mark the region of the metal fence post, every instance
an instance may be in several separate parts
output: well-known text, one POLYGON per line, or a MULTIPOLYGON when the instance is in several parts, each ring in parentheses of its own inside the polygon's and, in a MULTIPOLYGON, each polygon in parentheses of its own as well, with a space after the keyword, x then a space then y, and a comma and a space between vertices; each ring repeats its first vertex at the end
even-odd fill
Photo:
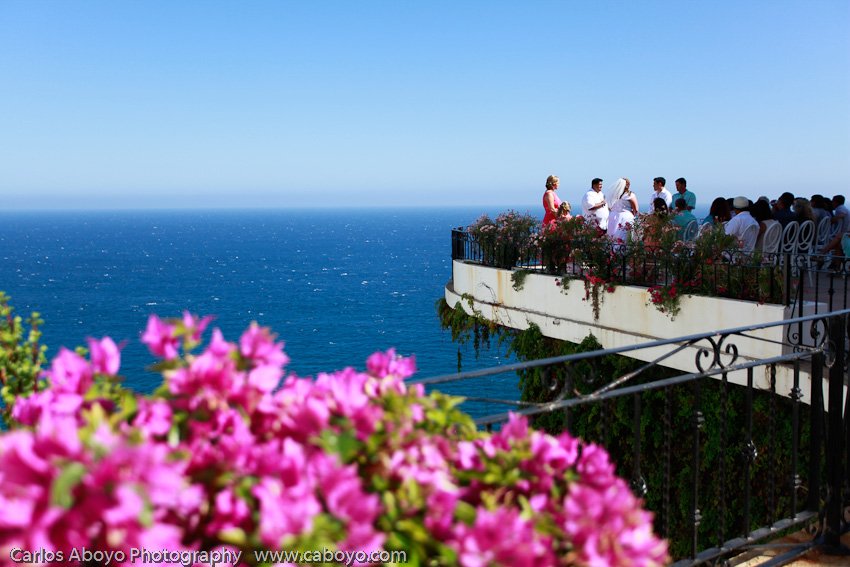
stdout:
POLYGON ((451 260, 460 260, 464 259, 463 241, 461 240, 462 234, 462 227, 458 227, 457 229, 452 229, 451 234, 452 247, 451 252, 451 260))
POLYGON ((817 351, 812 358, 811 386, 810 427, 809 467, 809 488, 807 506, 807 510, 819 510, 820 506, 823 444, 824 415, 823 404, 823 372, 825 361, 823 352, 817 351))
POLYGON ((826 522, 824 536, 824 542, 826 546, 837 549, 841 547, 840 540, 842 512, 842 488, 844 472, 844 442, 843 401, 845 350, 845 329, 843 316, 834 316, 829 319, 829 344, 834 354, 834 361, 829 373, 828 400, 827 469, 828 497, 826 505, 826 522))

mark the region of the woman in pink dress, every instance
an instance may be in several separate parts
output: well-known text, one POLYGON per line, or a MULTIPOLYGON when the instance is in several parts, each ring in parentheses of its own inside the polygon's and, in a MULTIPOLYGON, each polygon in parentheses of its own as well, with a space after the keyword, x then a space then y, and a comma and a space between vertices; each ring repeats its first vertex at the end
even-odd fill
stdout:
POLYGON ((551 174, 546 181, 546 189, 543 195, 543 205, 545 213, 543 220, 544 227, 555 223, 558 217, 558 210, 561 204, 561 201, 556 194, 559 184, 559 178, 551 174))

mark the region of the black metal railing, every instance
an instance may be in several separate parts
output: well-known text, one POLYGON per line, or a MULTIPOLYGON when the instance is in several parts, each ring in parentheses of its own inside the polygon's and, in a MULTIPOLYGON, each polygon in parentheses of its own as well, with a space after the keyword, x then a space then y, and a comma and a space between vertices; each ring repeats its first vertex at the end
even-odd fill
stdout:
POLYGON ((844 412, 847 370, 845 355, 850 308, 764 324, 695 334, 641 344, 511 364, 505 366, 417 380, 430 387, 508 373, 534 374, 549 384, 550 399, 533 401, 467 397, 474 402, 490 404, 491 412, 475 420, 482 428, 498 427, 509 418, 505 408, 534 420, 560 412, 565 425, 607 447, 618 466, 618 473, 631 479, 633 488, 656 514, 656 530, 672 542, 678 566, 717 562, 752 548, 786 530, 813 526, 811 540, 779 555, 771 564, 782 564, 816 547, 834 551, 840 548, 839 536, 847 527, 843 513, 850 483, 847 473, 850 453, 847 441, 850 421, 844 412), (793 328, 801 325, 807 329, 808 342, 789 342, 781 355, 760 359, 739 357, 737 339, 763 341, 764 330, 779 326, 793 328), (652 360, 622 375, 602 375, 598 370, 609 355, 637 357, 648 349, 666 349, 664 355, 643 356, 652 360), (681 373, 661 368, 668 358, 686 349, 694 351, 693 372, 681 373), (789 391, 778 391, 779 375, 791 377, 789 391), (827 408, 823 398, 824 377, 828 385, 827 408), (804 369, 812 379, 801 379, 804 369))
POLYGON ((790 283, 784 275, 789 262, 776 255, 747 254, 737 250, 723 250, 706 265, 704 258, 698 258, 693 248, 682 246, 674 252, 640 244, 615 244, 605 239, 572 242, 571 249, 580 253, 561 250, 556 253, 532 242, 521 246, 495 245, 483 245, 461 227, 452 230, 452 259, 475 262, 485 265, 505 269, 518 268, 567 278, 584 279, 593 276, 614 284, 648 287, 669 286, 677 282, 687 288, 689 293, 758 301, 765 303, 788 304, 790 283))

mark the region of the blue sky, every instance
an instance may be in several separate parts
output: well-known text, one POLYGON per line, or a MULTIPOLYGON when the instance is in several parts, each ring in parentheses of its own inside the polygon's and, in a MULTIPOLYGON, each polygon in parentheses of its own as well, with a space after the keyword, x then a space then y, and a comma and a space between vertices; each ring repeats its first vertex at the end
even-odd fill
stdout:
POLYGON ((850 3, 844 0, 697 2, 252 1, 0 0, 0 195, 4 208, 224 207, 506 205, 537 211, 547 174, 561 176, 561 197, 577 201, 593 177, 631 177, 643 208, 654 176, 686 177, 702 205, 718 195, 845 194, 850 172, 850 3))

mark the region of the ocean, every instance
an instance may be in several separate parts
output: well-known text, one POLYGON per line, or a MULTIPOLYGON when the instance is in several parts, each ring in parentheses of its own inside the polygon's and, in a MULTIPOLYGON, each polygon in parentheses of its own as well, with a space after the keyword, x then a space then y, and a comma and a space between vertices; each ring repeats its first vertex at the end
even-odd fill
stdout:
MULTIPOLYGON (((273 328, 291 359, 287 370, 303 377, 351 366, 362 369, 371 352, 395 348, 399 354, 416 356, 419 378, 457 372, 459 349, 464 371, 508 362, 503 347, 483 348, 478 357, 471 347, 454 344, 448 331, 441 330, 434 306, 451 276, 450 228, 471 223, 485 210, 468 208, 419 209, 61 212, 0 213, 0 255, 3 261, 0 289, 12 297, 15 313, 25 317, 34 310, 43 316, 43 343, 49 347, 48 359, 62 346, 84 345, 87 337, 109 336, 122 345, 122 374, 128 387, 147 393, 160 384, 160 376, 146 370, 155 360, 138 340, 150 314, 177 318, 184 310, 210 316, 231 342, 253 321, 273 328)), ((454 394, 518 398, 516 375, 502 376, 440 387, 454 394)), ((474 415, 484 410, 471 403, 466 409, 474 415)))

